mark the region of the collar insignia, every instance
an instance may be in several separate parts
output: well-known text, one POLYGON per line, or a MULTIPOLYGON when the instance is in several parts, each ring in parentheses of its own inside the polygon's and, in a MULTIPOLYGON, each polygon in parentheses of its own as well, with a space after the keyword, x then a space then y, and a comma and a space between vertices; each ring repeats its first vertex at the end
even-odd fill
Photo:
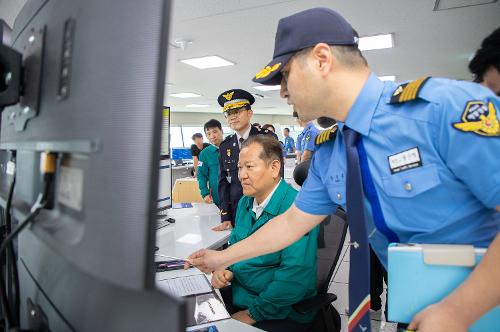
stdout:
POLYGON ((453 127, 458 130, 465 132, 472 132, 481 136, 496 137, 500 137, 500 123, 497 117, 495 107, 491 101, 487 104, 482 101, 469 101, 466 106, 461 118, 462 122, 453 123, 453 127))
POLYGON ((230 157, 231 155, 231 149, 227 149, 227 156, 230 157))
POLYGON ((223 97, 227 100, 229 100, 227 101, 231 100, 234 94, 234 91, 230 92, 226 93, 228 94, 223 94, 223 97))

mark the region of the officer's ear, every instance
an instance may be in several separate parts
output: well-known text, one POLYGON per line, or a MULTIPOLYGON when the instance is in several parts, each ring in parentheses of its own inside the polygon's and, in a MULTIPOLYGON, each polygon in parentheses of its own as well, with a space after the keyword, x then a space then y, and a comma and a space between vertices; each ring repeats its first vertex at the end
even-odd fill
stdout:
POLYGON ((313 59, 315 68, 317 68, 322 76, 329 74, 332 67, 334 61, 332 52, 329 45, 325 43, 319 43, 315 45, 310 53, 313 59))

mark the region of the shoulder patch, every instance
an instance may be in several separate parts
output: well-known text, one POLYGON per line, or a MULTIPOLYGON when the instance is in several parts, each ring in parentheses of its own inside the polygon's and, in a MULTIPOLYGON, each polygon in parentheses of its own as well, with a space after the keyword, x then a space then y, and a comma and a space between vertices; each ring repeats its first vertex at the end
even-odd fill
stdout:
POLYGON ((455 129, 465 132, 472 132, 481 136, 496 137, 500 137, 500 123, 497 116, 495 107, 491 101, 487 104, 482 101, 470 101, 467 103, 461 118, 462 122, 454 123, 452 124, 455 129))
POLYGON ((392 95, 391 100, 390 98, 390 103, 402 103, 413 100, 417 99, 421 90, 424 85, 428 80, 431 76, 427 77, 423 77, 413 81, 399 85, 392 95))
POLYGON ((319 133, 316 137, 315 141, 315 145, 320 145, 325 142, 329 141, 335 138, 338 127, 335 124, 335 126, 329 129, 323 131, 319 133))
POLYGON ((233 135, 228 135, 221 143, 221 144, 227 142, 232 139, 234 135, 237 135, 235 134, 231 134, 233 135))

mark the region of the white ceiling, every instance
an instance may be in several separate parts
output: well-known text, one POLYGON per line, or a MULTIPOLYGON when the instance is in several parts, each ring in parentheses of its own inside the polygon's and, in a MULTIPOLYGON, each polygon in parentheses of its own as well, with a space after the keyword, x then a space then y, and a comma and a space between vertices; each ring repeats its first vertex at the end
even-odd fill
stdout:
MULTIPOLYGON (((165 104, 170 105, 173 112, 221 112, 215 98, 223 91, 232 88, 240 88, 263 95, 264 99, 257 98, 254 109, 257 114, 291 114, 291 109, 280 99, 278 91, 264 92, 253 89, 254 84, 250 79, 271 59, 274 43, 274 37, 278 20, 283 17, 305 9, 320 6, 335 9, 347 18, 361 36, 383 33, 395 33, 395 48, 363 52, 376 75, 395 75, 398 81, 410 80, 424 75, 441 76, 459 79, 471 79, 467 67, 468 59, 479 46, 482 39, 500 25, 500 2, 439 11, 433 11, 435 0, 259 0, 173 0, 170 36, 171 45, 175 39, 184 39, 193 41, 183 50, 169 46, 167 74, 167 87, 165 104), (178 60, 216 54, 237 64, 234 66, 202 70, 183 64, 178 60), (203 95, 199 98, 183 99, 169 97, 168 93, 193 92, 203 95), (191 109, 184 106, 193 103, 210 104, 208 109, 191 109)), ((0 17, 11 24, 25 0, 0 0, 0 17)), ((471 4, 479 0, 446 0, 446 3, 471 4)))

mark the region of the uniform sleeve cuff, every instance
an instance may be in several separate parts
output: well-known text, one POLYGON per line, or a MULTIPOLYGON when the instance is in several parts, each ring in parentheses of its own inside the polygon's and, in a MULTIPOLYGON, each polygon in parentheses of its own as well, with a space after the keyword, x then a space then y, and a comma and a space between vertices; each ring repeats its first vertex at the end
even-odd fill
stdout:
POLYGON ((257 322, 264 320, 264 318, 258 311, 254 305, 253 305, 249 307, 248 310, 251 317, 251 318, 257 322))

